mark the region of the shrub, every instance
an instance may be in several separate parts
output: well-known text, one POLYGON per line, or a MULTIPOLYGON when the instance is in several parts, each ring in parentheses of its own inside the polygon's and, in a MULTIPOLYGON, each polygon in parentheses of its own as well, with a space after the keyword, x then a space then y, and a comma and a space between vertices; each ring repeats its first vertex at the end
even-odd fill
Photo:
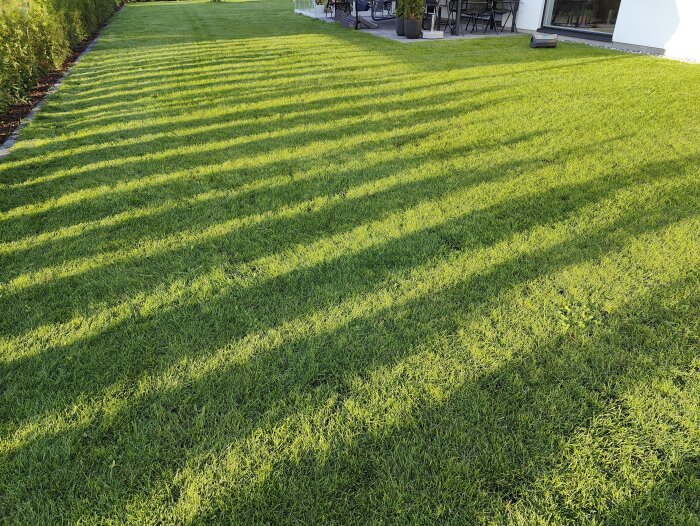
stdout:
POLYGON ((401 0, 402 10, 402 16, 407 19, 417 20, 423 18, 424 4, 424 0, 401 0))
POLYGON ((0 0, 0 112, 5 111, 10 104, 22 101, 40 78, 51 70, 59 67, 75 47, 110 17, 123 0, 0 0))

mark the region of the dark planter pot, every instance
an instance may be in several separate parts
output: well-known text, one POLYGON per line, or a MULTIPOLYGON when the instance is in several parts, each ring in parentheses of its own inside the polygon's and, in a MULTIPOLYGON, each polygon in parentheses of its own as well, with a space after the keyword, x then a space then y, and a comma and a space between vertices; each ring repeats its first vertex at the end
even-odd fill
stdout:
POLYGON ((422 20, 418 19, 405 19, 404 26, 405 37, 409 39, 416 39, 421 36, 422 28, 422 20))
POLYGON ((405 19, 401 18, 396 18, 396 34, 399 36, 404 36, 405 34, 404 29, 404 25, 405 19))

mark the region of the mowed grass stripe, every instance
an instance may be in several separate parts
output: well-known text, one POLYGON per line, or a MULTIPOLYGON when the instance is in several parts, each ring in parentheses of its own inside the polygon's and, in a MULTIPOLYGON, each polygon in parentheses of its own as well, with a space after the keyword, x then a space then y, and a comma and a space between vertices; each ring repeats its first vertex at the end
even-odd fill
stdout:
POLYGON ((209 3, 205 1, 132 3, 119 13, 0 166, 0 522, 34 524, 693 524, 698 518, 700 283, 699 163, 700 71, 697 66, 564 43, 554 50, 531 50, 526 36, 404 45, 294 15, 286 1, 209 3))

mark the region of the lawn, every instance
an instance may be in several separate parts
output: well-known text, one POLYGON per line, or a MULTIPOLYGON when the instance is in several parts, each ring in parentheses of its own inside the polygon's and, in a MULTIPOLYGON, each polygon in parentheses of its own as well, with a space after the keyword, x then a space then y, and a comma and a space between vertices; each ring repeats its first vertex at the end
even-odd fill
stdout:
POLYGON ((401 44, 291 14, 291 1, 128 4, 30 125, 0 170, 0 524, 456 524, 700 524, 700 66, 570 44, 551 50, 530 50, 527 37, 401 44))

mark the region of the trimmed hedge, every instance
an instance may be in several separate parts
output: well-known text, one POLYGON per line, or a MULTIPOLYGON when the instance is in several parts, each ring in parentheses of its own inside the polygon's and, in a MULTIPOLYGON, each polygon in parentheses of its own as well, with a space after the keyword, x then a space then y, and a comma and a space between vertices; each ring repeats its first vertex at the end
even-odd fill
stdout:
POLYGON ((77 45, 91 34, 114 13, 116 9, 125 0, 0 0, 0 113, 6 110, 9 105, 23 100, 40 78, 52 69, 58 68, 77 45))

